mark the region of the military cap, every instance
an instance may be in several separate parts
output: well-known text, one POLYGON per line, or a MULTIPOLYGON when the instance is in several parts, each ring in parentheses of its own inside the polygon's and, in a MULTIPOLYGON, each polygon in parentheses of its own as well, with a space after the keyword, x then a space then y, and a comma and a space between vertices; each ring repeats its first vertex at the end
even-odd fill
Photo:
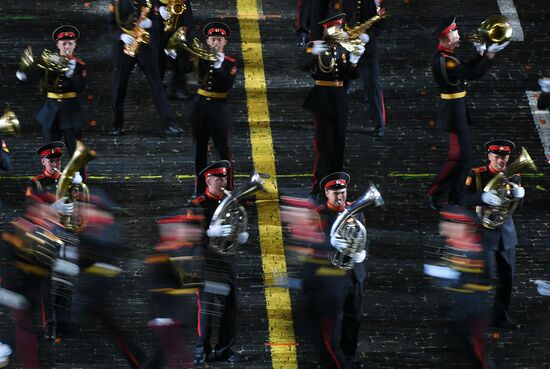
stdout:
POLYGON ((226 38, 228 38, 231 32, 231 31, 230 27, 226 24, 222 22, 210 22, 204 26, 203 31, 204 36, 208 37, 209 36, 222 36, 226 38))
POLYGON ((350 181, 350 177, 347 173, 343 172, 336 172, 328 175, 321 180, 319 185, 322 190, 330 189, 331 190, 335 190, 342 189, 347 187, 350 181))
POLYGON ((434 30, 433 33, 435 35, 439 38, 445 37, 448 33, 456 29, 457 28, 456 21, 456 16, 448 16, 443 19, 437 26, 434 30))
POLYGON ((454 205, 448 205, 443 208, 440 212, 440 216, 442 221, 453 222, 451 223, 473 224, 477 224, 478 222, 476 215, 470 211, 462 207, 454 205))
POLYGON ((317 23, 322 26, 324 27, 322 28, 327 28, 336 25, 342 25, 345 23, 346 13, 340 12, 338 13, 332 13, 328 15, 328 17, 317 23))
POLYGON ((78 40, 80 34, 79 30, 75 27, 71 25, 62 25, 53 31, 52 35, 52 39, 55 41, 66 40, 78 40))
POLYGON ((493 153, 500 156, 509 155, 515 147, 515 145, 512 141, 500 139, 496 139, 485 142, 484 146, 489 153, 493 153))
POLYGON ((200 177, 206 178, 210 176, 224 177, 228 175, 231 167, 231 163, 229 161, 225 160, 221 160, 219 161, 214 163, 203 169, 199 174, 200 177))
POLYGON ((41 158, 45 158, 50 159, 57 158, 61 156, 63 147, 65 146, 63 142, 59 141, 54 141, 43 145, 35 151, 41 158))

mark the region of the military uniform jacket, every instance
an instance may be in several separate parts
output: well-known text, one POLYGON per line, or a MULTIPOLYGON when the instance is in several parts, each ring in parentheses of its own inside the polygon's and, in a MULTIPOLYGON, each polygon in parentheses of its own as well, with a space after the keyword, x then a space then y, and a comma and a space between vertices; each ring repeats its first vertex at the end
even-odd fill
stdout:
POLYGON ((437 117, 438 127, 447 131, 461 131, 468 129, 469 119, 465 97, 453 97, 466 91, 465 80, 475 80, 481 78, 489 69, 493 64, 493 60, 477 54, 474 58, 467 62, 462 61, 455 56, 453 52, 438 46, 438 50, 433 57, 432 66, 432 72, 436 83, 437 83, 440 94, 452 95, 448 98, 441 98, 437 117))
MULTIPOLYGON (((340 45, 336 45, 331 47, 320 55, 316 55, 308 54, 302 70, 309 71, 314 81, 342 82, 359 77, 356 66, 349 62, 349 52, 340 45)), ((344 87, 323 86, 315 85, 310 91, 303 105, 304 108, 314 113, 332 116, 347 115, 348 107, 347 95, 344 87)))
POLYGON ((47 176, 41 173, 40 175, 33 177, 30 181, 27 187, 26 192, 26 196, 31 196, 29 195, 45 192, 55 194, 57 188, 57 184, 58 180, 47 176))
POLYGON ((64 72, 60 73, 48 72, 41 70, 41 82, 42 88, 47 97, 35 114, 36 120, 41 124, 44 129, 49 129, 54 125, 56 121, 60 129, 76 129, 80 128, 82 124, 81 115, 81 108, 78 97, 68 98, 60 98, 48 97, 48 93, 61 94, 73 93, 80 94, 86 89, 86 64, 81 59, 73 58, 76 62, 75 71, 71 77, 66 77, 64 72))
MULTIPOLYGON (((353 286, 354 282, 359 283, 363 283, 366 277, 366 272, 364 263, 356 263, 353 269, 349 270, 340 269, 332 265, 329 258, 329 252, 335 250, 330 243, 330 232, 333 224, 340 212, 328 208, 327 205, 320 205, 317 209, 320 216, 321 227, 325 236, 325 241, 321 243, 312 245, 318 260, 313 260, 304 264, 304 275, 306 284, 311 283, 315 285, 347 287, 353 286)), ((364 218, 362 214, 358 214, 358 220, 364 224, 364 218)))
MULTIPOLYGON (((503 224, 494 230, 482 227, 482 232, 485 245, 490 250, 495 251, 499 250, 501 242, 505 250, 513 248, 517 245, 517 235, 513 219, 510 216, 503 224)), ((486 165, 481 167, 475 168, 470 171, 466 180, 467 194, 468 197, 466 202, 471 206, 485 206, 481 199, 483 193, 483 189, 487 184, 498 172, 493 170, 490 166, 486 165)), ((510 180, 519 185, 520 183, 520 175, 516 173, 510 180)))
MULTIPOLYGON (((380 15, 385 12, 384 8, 377 6, 375 0, 355 0, 353 1, 346 1, 344 4, 344 11, 349 25, 355 26, 368 20, 376 15, 380 15)), ((379 60, 378 39, 383 33, 386 27, 386 19, 384 18, 375 23, 371 28, 366 31, 370 38, 368 43, 365 46, 365 51, 358 63, 359 65, 368 64, 379 60)))
MULTIPOLYGON (((237 61, 229 56, 226 56, 220 68, 214 68, 212 62, 197 58, 195 60, 195 67, 197 75, 199 88, 206 95, 213 94, 212 98, 197 93, 194 103, 193 110, 207 111, 209 118, 207 122, 209 129, 226 128, 231 126, 231 116, 226 97, 213 97, 217 94, 226 95, 234 84, 237 72, 237 61)), ((199 119, 193 119, 193 124, 199 125, 204 123, 199 119)))

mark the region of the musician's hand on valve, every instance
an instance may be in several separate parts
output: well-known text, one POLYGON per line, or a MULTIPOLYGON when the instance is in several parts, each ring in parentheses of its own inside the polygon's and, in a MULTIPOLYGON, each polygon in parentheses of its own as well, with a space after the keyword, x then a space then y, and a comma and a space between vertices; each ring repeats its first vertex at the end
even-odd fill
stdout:
POLYGON ((147 29, 152 27, 152 21, 148 18, 146 18, 139 23, 139 27, 143 29, 147 29))
POLYGON ((330 242, 332 246, 333 247, 339 251, 341 251, 347 248, 348 247, 348 243, 342 238, 335 235, 331 236, 330 242))
POLYGON ((69 78, 71 78, 74 74, 76 67, 76 63, 77 63, 75 59, 72 59, 68 61, 68 65, 69 69, 65 72, 65 76, 69 78))
POLYGON ((501 198, 494 194, 489 192, 486 192, 482 194, 481 198, 482 202, 490 206, 499 206, 503 203, 502 202, 501 198))
POLYGON ((513 197, 517 199, 521 199, 525 197, 525 188, 520 186, 516 187, 514 187, 511 192, 513 197))
POLYGON ((317 41, 312 41, 313 45, 311 49, 311 54, 315 55, 319 55, 325 51, 326 51, 330 48, 329 47, 324 41, 320 40, 315 40, 317 41))
POLYGON ((177 51, 173 49, 164 49, 165 54, 171 58, 174 59, 178 58, 177 57, 177 51))
POLYGON ((216 69, 222 68, 221 67, 223 62, 225 58, 225 54, 222 52, 216 52, 216 60, 214 63, 213 67, 216 69))
POLYGON ((237 239, 238 243, 241 244, 241 245, 246 243, 249 237, 249 233, 245 231, 238 234, 237 239))
POLYGON ((510 41, 508 41, 501 44, 494 43, 487 47, 487 52, 490 53, 496 53, 501 51, 505 49, 510 43, 510 41))
POLYGON ((362 55, 365 51, 365 47, 361 45, 357 45, 356 47, 357 49, 350 53, 349 62, 356 65, 362 55))
POLYGON ((231 233, 231 226, 229 225, 222 225, 221 222, 222 221, 218 221, 213 224, 212 223, 206 232, 208 237, 225 237, 230 235, 231 233))
POLYGON ((80 173, 78 172, 76 172, 73 178, 72 183, 73 184, 77 185, 82 183, 83 181, 83 179, 80 173))
POLYGON ((51 207, 55 210, 61 214, 66 215, 70 215, 73 213, 74 209, 74 203, 67 203, 67 197, 64 197, 60 199, 51 204, 51 207))
POLYGON ((486 44, 483 43, 473 42, 473 44, 477 51, 482 57, 487 49, 486 44))
POLYGON ((160 6, 159 8, 159 12, 161 16, 164 20, 168 20, 170 17, 170 13, 165 6, 160 6))
POLYGON ((124 44, 129 45, 133 44, 135 42, 135 38, 129 34, 123 33, 120 37, 121 40, 124 44))
POLYGON ((362 263, 366 258, 366 250, 362 250, 354 255, 353 256, 353 261, 356 263, 362 263))
POLYGON ((367 43, 370 41, 370 37, 369 35, 365 33, 361 33, 359 36, 359 38, 362 42, 366 44, 367 43))
POLYGON ((19 81, 23 82, 27 80, 28 78, 26 74, 27 73, 25 73, 21 71, 16 71, 16 76, 19 81))

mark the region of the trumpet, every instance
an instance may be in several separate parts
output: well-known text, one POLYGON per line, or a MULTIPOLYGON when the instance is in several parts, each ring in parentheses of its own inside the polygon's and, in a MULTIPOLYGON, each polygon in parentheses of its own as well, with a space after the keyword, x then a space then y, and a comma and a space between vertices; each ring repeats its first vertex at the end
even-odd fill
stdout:
POLYGON ((480 25, 475 32, 465 38, 469 41, 484 44, 493 44, 495 43, 500 45, 511 40, 513 29, 508 18, 502 15, 492 15, 485 19, 480 25))
POLYGON ((0 134, 5 135, 16 135, 20 133, 20 125, 18 120, 14 112, 7 108, 5 112, 0 118, 0 134))
POLYGON ((179 27, 176 31, 170 38, 167 44, 166 50, 167 54, 172 54, 177 53, 177 49, 183 49, 196 56, 201 59, 213 62, 217 60, 216 56, 217 48, 213 48, 203 45, 198 38, 194 38, 191 44, 188 42, 184 27, 179 27))

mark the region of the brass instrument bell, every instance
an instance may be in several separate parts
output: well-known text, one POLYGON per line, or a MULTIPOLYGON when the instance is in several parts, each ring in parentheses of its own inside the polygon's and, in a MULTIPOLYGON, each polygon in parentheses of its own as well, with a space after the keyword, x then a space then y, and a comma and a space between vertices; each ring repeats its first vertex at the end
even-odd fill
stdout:
POLYGON ((493 44, 495 43, 500 45, 511 40, 513 29, 508 18, 502 15, 492 15, 485 19, 480 25, 474 33, 467 36, 467 40, 474 42, 485 44, 493 44))
POLYGON ((7 108, 5 112, 0 118, 0 134, 5 135, 16 135, 20 133, 20 126, 19 121, 16 116, 14 112, 8 109, 7 108))

